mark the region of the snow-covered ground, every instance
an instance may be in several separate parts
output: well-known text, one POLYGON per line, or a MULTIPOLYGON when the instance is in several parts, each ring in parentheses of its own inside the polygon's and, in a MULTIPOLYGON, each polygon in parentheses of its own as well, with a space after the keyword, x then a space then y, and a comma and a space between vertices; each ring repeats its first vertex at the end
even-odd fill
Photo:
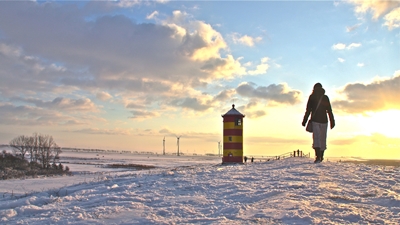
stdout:
POLYGON ((0 224, 400 224, 400 167, 395 167, 345 163, 333 161, 314 164, 310 158, 290 158, 274 161, 249 163, 242 165, 221 165, 219 157, 191 156, 168 156, 120 154, 63 152, 63 162, 74 172, 73 176, 17 180, 0 180, 0 224), (137 171, 105 168, 101 166, 110 163, 126 163, 154 165, 157 169, 137 171))
MULTIPOLYGON (((189 156, 159 155, 152 155, 106 152, 92 152, 82 151, 78 152, 74 151, 63 150, 60 161, 64 166, 68 166, 72 172, 73 176, 55 177, 48 178, 43 176, 39 179, 32 179, 28 177, 20 180, 0 180, 0 193, 2 196, 11 195, 21 195, 33 192, 45 191, 51 189, 59 189, 63 187, 77 184, 109 179, 120 176, 138 175, 144 173, 152 173, 161 170, 169 169, 177 167, 197 165, 197 166, 206 165, 213 165, 221 163, 221 159, 217 157, 197 156, 189 156), (151 171, 146 170, 142 171, 134 171, 131 169, 117 169, 105 168, 110 164, 133 164, 153 166, 158 168, 151 171)), ((12 149, 6 149, 9 153, 12 149)))

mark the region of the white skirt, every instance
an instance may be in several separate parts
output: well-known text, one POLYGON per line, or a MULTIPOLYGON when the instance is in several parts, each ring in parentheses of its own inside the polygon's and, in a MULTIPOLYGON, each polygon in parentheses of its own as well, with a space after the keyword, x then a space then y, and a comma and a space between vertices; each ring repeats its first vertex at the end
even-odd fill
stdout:
POLYGON ((326 144, 327 136, 327 131, 328 123, 318 123, 313 121, 312 123, 313 127, 313 146, 312 146, 314 149, 318 147, 322 151, 326 150, 327 148, 326 144))

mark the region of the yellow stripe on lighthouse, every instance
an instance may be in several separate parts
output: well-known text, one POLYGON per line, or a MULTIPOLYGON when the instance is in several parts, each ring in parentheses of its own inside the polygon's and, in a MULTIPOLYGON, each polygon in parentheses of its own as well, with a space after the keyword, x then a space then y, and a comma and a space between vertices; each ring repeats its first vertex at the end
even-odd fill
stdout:
POLYGON ((243 150, 231 149, 233 150, 227 149, 229 150, 224 150, 223 156, 225 157, 229 157, 229 154, 232 154, 233 157, 242 157, 243 155, 243 150))
POLYGON ((243 136, 226 136, 222 137, 224 138, 224 143, 242 143, 243 141, 243 136))
POLYGON ((239 126, 234 123, 236 122, 226 122, 223 124, 223 128, 226 129, 243 129, 243 127, 244 126, 240 125, 239 126))

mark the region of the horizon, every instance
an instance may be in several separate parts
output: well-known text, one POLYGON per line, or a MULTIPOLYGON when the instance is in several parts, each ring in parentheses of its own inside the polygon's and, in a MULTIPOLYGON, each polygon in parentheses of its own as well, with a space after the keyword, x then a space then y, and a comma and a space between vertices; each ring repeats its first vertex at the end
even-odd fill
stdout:
POLYGON ((400 93, 400 1, 394 1, 233 1, 120 1, 1 1, 0 7, 0 143, 8 143, 15 137, 36 132, 53 136, 57 145, 84 148, 141 151, 162 151, 162 138, 167 136, 166 149, 172 153, 176 148, 176 136, 181 136, 180 147, 183 153, 205 154, 209 152, 218 152, 218 142, 223 140, 223 125, 221 116, 235 104, 237 110, 246 115, 243 121, 243 137, 244 155, 274 155, 299 149, 305 152, 313 152, 311 136, 301 125, 308 97, 315 83, 321 82, 331 102, 337 127, 328 130, 326 157, 355 157, 400 159, 400 134, 397 130, 400 125, 400 104, 398 100, 400 93))
MULTIPOLYGON (((152 151, 135 151, 127 149, 123 150, 107 149, 87 148, 83 148, 61 147, 61 150, 72 150, 70 151, 80 150, 76 152, 97 153, 107 153, 114 154, 112 153, 126 154, 149 155, 163 156, 164 154, 162 152, 152 151)), ((343 159, 350 160, 348 159, 359 160, 372 161, 376 160, 393 161, 400 161, 400 158, 365 158, 358 156, 332 156, 327 158, 326 157, 327 161, 334 159, 343 159)), ((217 153, 208 152, 204 153, 190 153, 180 152, 180 155, 177 155, 177 151, 173 152, 166 152, 164 156, 190 157, 203 156, 216 157, 221 157, 222 161, 222 152, 220 156, 217 153)), ((246 154, 243 156, 252 157, 258 158, 259 157, 263 158, 274 157, 285 155, 291 153, 296 150, 292 150, 294 151, 289 151, 274 155, 252 155, 246 154)), ((12 151, 12 147, 6 144, 0 144, 0 148, 5 147, 9 147, 8 151, 12 151)), ((306 155, 310 154, 311 159, 313 157, 312 152, 307 152, 303 151, 303 154, 306 155)), ((6 149, 0 149, 1 152, 6 149)), ((62 159, 62 151, 60 156, 62 159)))

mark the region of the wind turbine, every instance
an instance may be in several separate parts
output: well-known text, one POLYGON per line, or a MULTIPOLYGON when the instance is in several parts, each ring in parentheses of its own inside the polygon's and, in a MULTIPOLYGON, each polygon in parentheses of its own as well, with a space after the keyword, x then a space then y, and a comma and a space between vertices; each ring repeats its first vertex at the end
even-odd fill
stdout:
POLYGON ((220 145, 221 141, 219 141, 218 144, 218 156, 222 155, 221 154, 220 151, 221 153, 221 143, 220 145))
POLYGON ((165 137, 164 135, 163 142, 163 155, 165 155, 165 137))
POLYGON ((179 141, 181 136, 177 137, 179 136, 176 136, 177 140, 177 156, 180 156, 179 149, 179 141))

